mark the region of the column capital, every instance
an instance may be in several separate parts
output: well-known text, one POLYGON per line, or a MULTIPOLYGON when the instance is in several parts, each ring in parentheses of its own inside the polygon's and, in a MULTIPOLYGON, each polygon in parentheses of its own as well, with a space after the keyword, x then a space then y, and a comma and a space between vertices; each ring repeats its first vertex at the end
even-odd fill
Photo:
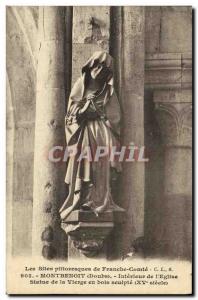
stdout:
POLYGON ((155 104, 156 116, 161 130, 163 142, 166 146, 192 147, 192 94, 191 90, 156 90, 153 95, 153 99, 155 104))

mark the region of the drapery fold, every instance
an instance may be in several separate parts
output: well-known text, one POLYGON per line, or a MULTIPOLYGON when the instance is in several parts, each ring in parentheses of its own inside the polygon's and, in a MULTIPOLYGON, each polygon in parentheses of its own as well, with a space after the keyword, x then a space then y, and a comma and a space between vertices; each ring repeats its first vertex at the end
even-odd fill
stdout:
POLYGON ((113 147, 119 147, 120 123, 120 106, 113 85, 113 59, 107 52, 100 51, 93 54, 83 67, 81 77, 75 82, 70 95, 67 112, 65 119, 65 124, 66 142, 67 146, 75 149, 76 154, 68 158, 69 159, 66 172, 65 181, 69 186, 69 193, 60 210, 60 214, 62 219, 66 218, 73 210, 81 208, 83 204, 87 204, 88 208, 98 213, 106 210, 119 209, 114 203, 112 199, 110 187, 110 167, 115 168, 119 173, 121 170, 121 164, 117 161, 109 161, 109 155, 103 157, 97 161, 90 161, 90 159, 86 154, 87 149, 89 149, 93 157, 96 152, 98 146, 106 147, 109 149, 113 147), (91 104, 87 110, 89 115, 85 116, 80 120, 79 113, 86 104, 86 99, 85 95, 86 87, 86 78, 88 70, 97 63, 103 63, 110 71, 110 75, 105 83, 104 88, 98 93, 93 101, 93 105, 91 104), (79 156, 85 152, 85 157, 79 161, 79 156))

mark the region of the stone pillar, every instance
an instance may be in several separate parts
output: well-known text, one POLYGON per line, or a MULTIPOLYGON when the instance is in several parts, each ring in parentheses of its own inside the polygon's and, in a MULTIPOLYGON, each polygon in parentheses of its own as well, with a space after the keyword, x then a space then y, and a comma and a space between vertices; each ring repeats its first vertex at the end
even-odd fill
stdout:
POLYGON ((114 85, 119 101, 121 101, 122 78, 122 51, 123 43, 122 45, 123 39, 123 33, 122 35, 123 29, 123 21, 122 23, 123 17, 123 7, 119 6, 114 6, 110 7, 110 40, 109 51, 110 53, 114 59, 114 85))
POLYGON ((164 180, 164 191, 159 200, 161 204, 160 232, 159 245, 160 250, 164 255, 176 257, 187 258, 191 257, 192 233, 192 221, 191 217, 192 205, 192 124, 192 94, 191 90, 183 90, 181 89, 176 91, 170 90, 154 91, 154 99, 157 119, 160 127, 163 142, 164 156, 164 180))
POLYGON ((65 167, 64 163, 57 163, 51 162, 48 158, 49 151, 52 147, 57 145, 64 146, 65 136, 64 128, 65 106, 65 62, 64 58, 65 54, 64 50, 65 44, 65 7, 39 7, 39 50, 38 55, 37 78, 36 113, 35 140, 34 171, 33 217, 33 232, 32 243, 33 255, 42 256, 49 259, 65 255, 64 251, 66 251, 65 234, 61 229, 58 211, 62 202, 64 197, 64 193, 63 189, 64 185, 65 167))
MULTIPOLYGON (((81 74, 81 69, 83 65, 92 54, 96 51, 104 49, 108 51, 109 45, 109 7, 73 7, 73 11, 72 46, 72 86, 81 74)), ((68 235, 68 259, 81 257, 81 259, 85 258, 87 256, 93 256, 96 249, 100 250, 100 241, 97 239, 101 232, 101 228, 104 228, 103 224, 97 223, 100 227, 98 233, 95 229, 95 223, 99 221, 92 216, 91 220, 88 212, 83 214, 77 210, 67 220, 62 223, 62 228, 65 229, 68 224, 75 224, 77 228, 71 235, 68 235), (76 242, 73 241, 75 236, 76 242), (97 233, 93 236, 93 232, 97 233), (83 253, 87 252, 86 256, 83 253), (92 235, 90 240, 89 236, 92 235)), ((112 223, 110 221, 110 228, 112 223)))
MULTIPOLYGON (((122 144, 127 146, 132 143, 139 147, 144 146, 144 7, 133 6, 135 7, 125 6, 123 10, 122 18, 123 22, 122 37, 122 71, 122 82, 120 94, 120 98, 123 112, 123 128, 122 133, 123 139, 122 144)), ((129 251, 134 240, 144 235, 144 162, 125 162, 123 165, 123 170, 121 186, 121 193, 120 198, 123 204, 122 207, 126 209, 128 215, 126 225, 124 226, 122 236, 123 236, 122 247, 125 253, 129 251)))
MULTIPOLYGON (((97 258, 108 258, 108 248, 111 248, 111 252, 113 251, 113 247, 111 243, 110 234, 117 223, 122 223, 124 218, 124 212, 116 213, 111 213, 105 212, 96 217, 95 213, 76 210, 71 213, 71 215, 62 222, 62 227, 69 236, 68 247, 68 259, 77 258, 85 259, 97 256, 97 258)), ((101 7, 73 7, 73 35, 72 39, 73 43, 72 62, 72 86, 81 73, 82 67, 89 57, 96 51, 104 49, 104 50, 109 51, 110 14, 110 8, 103 6, 101 7)))

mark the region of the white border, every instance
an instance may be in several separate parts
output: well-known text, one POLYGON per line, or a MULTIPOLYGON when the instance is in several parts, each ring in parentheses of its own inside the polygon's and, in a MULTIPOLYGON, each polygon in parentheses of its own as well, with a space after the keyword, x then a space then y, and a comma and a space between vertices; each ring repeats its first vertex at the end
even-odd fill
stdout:
MULTIPOLYGON (((6 243, 5 240, 6 236, 5 229, 5 223, 6 209, 5 202, 6 188, 5 190, 6 174, 5 168, 6 160, 6 132, 5 128, 6 120, 6 102, 5 98, 6 92, 6 74, 5 70, 6 52, 6 47, 5 43, 6 39, 5 28, 5 6, 12 6, 17 5, 24 6, 28 5, 32 6, 43 5, 65 5, 63 6, 72 5, 85 5, 89 6, 94 5, 129 5, 162 6, 178 6, 176 5, 183 6, 191 5, 195 10, 198 6, 197 1, 193 0, 189 1, 176 1, 166 0, 166 2, 154 1, 150 1, 152 2, 138 0, 128 1, 114 0, 116 1, 97 0, 97 3, 93 3, 93 1, 75 0, 66 1, 50 0, 42 0, 38 1, 24 0, 17 1, 9 0, 0 0, 0 69, 0 116, 0 135, 1 139, 0 156, 0 212, 0 242, 1 240, 0 249, 0 300, 8 299, 8 297, 5 293, 5 247, 6 243)), ((194 28, 196 34, 195 39, 195 49, 197 49, 197 27, 195 21, 195 30, 194 28)), ((196 130, 195 142, 195 146, 197 146, 198 134, 196 130)), ((23 297, 20 296, 16 299, 29 299, 28 295, 23 297)), ((195 87, 198 86, 198 80, 195 75, 195 87)), ((60 299, 60 297, 53 296, 49 299, 60 299)), ((196 104, 195 114, 197 117, 197 111, 198 109, 196 104)), ((195 188, 198 183, 197 176, 195 182, 195 188)), ((195 249, 197 249, 197 237, 194 242, 196 242, 195 249)), ((168 297, 173 299, 180 298, 179 296, 177 297, 168 297)), ((137 299, 144 298, 142 297, 132 297, 137 299)), ((197 161, 195 165, 195 170, 197 170, 197 161)), ((196 216, 198 216, 197 209, 197 204, 196 207, 196 216)), ((43 297, 39 296, 38 299, 43 299, 43 297)), ((196 62, 195 71, 198 64, 196 62)), ((74 299, 74 297, 66 297, 69 298, 74 299)), ((197 235, 197 227, 196 229, 196 237, 197 235)), ((197 96, 195 92, 194 97, 197 96)), ((196 123, 196 129, 197 129, 197 121, 196 123)), ((195 286, 196 286, 197 281, 196 279, 195 286)), ((118 298, 124 298, 123 296, 118 298)), ((196 99, 193 100, 196 102, 196 99)))

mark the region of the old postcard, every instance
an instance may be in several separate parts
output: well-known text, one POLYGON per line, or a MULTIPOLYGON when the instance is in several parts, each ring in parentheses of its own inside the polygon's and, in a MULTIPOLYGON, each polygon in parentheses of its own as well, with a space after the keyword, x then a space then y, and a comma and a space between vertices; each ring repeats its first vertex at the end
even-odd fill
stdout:
POLYGON ((6 75, 7 107, 7 294, 147 294, 192 294, 192 7, 186 6, 8 6, 6 10, 6 75))

